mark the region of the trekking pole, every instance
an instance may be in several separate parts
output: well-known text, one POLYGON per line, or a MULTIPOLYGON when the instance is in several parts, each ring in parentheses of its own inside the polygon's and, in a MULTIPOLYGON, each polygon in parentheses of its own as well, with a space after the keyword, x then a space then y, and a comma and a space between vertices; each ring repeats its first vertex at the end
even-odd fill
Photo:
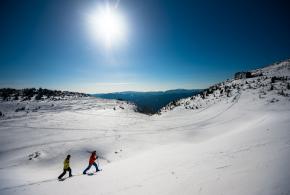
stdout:
POLYGON ((99 161, 99 156, 97 159, 97 165, 99 170, 100 170, 99 161))

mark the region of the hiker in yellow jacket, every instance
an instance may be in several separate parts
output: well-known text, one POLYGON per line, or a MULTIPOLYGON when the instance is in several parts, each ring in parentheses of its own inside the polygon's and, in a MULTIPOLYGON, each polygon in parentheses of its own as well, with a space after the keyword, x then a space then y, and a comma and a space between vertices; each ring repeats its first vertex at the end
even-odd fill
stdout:
POLYGON ((69 164, 70 156, 71 155, 67 155, 66 159, 64 161, 64 165, 63 172, 58 178, 60 181, 64 175, 65 175, 68 170, 69 172, 69 177, 72 177, 72 173, 70 172, 72 172, 69 164))

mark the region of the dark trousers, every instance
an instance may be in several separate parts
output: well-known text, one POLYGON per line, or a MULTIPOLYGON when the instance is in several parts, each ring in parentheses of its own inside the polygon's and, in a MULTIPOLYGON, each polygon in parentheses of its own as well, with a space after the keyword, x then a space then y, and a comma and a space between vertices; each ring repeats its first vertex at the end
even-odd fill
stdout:
POLYGON ((69 177, 73 176, 72 175, 72 173, 70 172, 72 172, 70 167, 66 169, 63 169, 63 173, 57 178, 60 179, 65 175, 68 170, 69 173, 69 177))
POLYGON ((95 166, 96 170, 96 172, 99 171, 97 164, 94 162, 93 164, 89 164, 87 168, 83 171, 83 174, 87 174, 85 173, 90 169, 92 165, 95 166))

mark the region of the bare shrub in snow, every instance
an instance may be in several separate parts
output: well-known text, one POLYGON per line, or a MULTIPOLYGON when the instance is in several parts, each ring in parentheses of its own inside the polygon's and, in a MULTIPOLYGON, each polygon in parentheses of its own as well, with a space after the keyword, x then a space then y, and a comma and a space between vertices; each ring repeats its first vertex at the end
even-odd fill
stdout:
POLYGON ((18 108, 14 111, 16 112, 23 111, 25 110, 25 107, 20 107, 22 108, 18 108))

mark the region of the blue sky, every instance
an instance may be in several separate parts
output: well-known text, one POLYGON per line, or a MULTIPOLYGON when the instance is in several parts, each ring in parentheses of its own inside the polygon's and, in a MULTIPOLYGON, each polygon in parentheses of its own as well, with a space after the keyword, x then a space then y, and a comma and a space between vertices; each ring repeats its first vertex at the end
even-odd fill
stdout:
POLYGON ((266 1, 249 1, 245 0, 229 1, 200 1, 140 0, 101 1, 59 0, 29 0, 25 1, 15 0, 1 1, 0 12, 0 87, 12 87, 16 88, 31 87, 39 87, 86 92, 90 93, 134 90, 135 91, 152 91, 179 88, 202 88, 231 77, 237 71, 254 69, 277 61, 290 58, 290 22, 289 3, 280 0, 266 1), (123 42, 108 50, 91 36, 86 17, 101 5, 108 3, 113 6, 118 2, 118 10, 126 20, 127 34, 123 42))

